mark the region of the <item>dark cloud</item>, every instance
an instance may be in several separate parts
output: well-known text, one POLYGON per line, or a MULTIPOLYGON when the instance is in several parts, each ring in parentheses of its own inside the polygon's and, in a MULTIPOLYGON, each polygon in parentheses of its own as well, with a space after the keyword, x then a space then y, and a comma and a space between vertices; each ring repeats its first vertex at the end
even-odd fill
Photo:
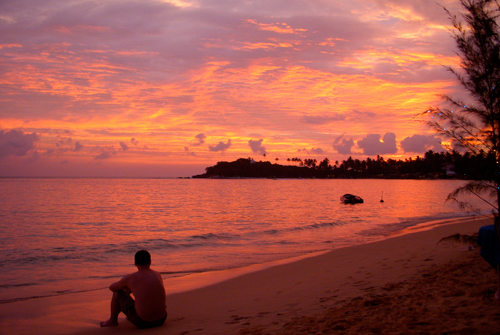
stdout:
POLYGON ((346 116, 341 114, 335 114, 331 115, 326 115, 318 116, 310 115, 306 115, 302 117, 302 121, 307 124, 311 124, 318 125, 328 124, 337 121, 342 121, 346 120, 346 116))
POLYGON ((348 121, 348 122, 352 121, 365 120, 373 118, 377 116, 376 113, 365 111, 353 110, 349 112, 341 114, 342 113, 332 113, 328 115, 304 115, 302 118, 302 122, 307 124, 318 125, 323 125, 341 121, 348 121))
POLYGON ((127 144, 125 142, 121 141, 119 143, 123 151, 127 151, 129 148, 127 144))
POLYGON ((99 160, 103 160, 111 158, 111 157, 117 153, 115 149, 112 147, 101 147, 100 150, 102 151, 101 154, 98 155, 94 157, 94 159, 99 160))
POLYGON ((341 114, 342 113, 332 113, 328 115, 304 115, 301 121, 307 124, 318 125, 322 125, 336 122, 341 121, 357 121, 361 119, 364 120, 376 117, 376 113, 365 111, 353 110, 349 112, 341 114))
POLYGON ((75 146, 74 151, 76 152, 82 150, 84 146, 78 141, 76 143, 75 141, 75 146))
POLYGON ((227 150, 231 145, 231 140, 229 139, 226 144, 221 141, 220 143, 215 146, 209 146, 209 150, 215 152, 219 151, 223 152, 227 150))
POLYGON ((109 152, 102 152, 102 153, 98 155, 95 157, 93 158, 99 160, 108 159, 112 156, 111 155, 109 152))
POLYGON ((205 143, 206 136, 202 133, 201 133, 197 135, 196 134, 195 138, 197 142, 193 143, 192 146, 197 146, 201 145, 205 143))
POLYGON ((402 148, 405 153, 423 153, 432 150, 436 152, 440 152, 445 150, 441 143, 441 139, 433 135, 424 135, 416 134, 410 137, 407 137, 400 143, 402 148))
POLYGON ((352 152, 352 147, 354 146, 354 142, 352 138, 348 140, 343 136, 345 135, 341 135, 335 139, 333 143, 333 147, 338 153, 343 154, 351 154, 352 152))
POLYGON ((59 147, 65 144, 68 144, 72 142, 72 138, 70 136, 69 138, 57 136, 60 139, 56 142, 56 146, 59 147))
POLYGON ((28 152, 34 148, 35 142, 39 140, 39 137, 36 133, 28 134, 20 130, 11 130, 9 131, 0 131, 0 158, 10 156, 25 156, 28 152))
POLYGON ((348 114, 346 118, 347 121, 352 121, 365 120, 377 117, 377 114, 373 112, 365 111, 354 110, 349 113, 348 114))
POLYGON ((262 154, 262 155, 266 154, 266 150, 264 146, 262 146, 263 139, 261 139, 256 141, 252 140, 249 140, 248 143, 252 151, 252 152, 262 154))
POLYGON ((309 155, 311 154, 316 155, 323 154, 326 152, 323 149, 319 148, 311 148, 310 150, 306 149, 298 149, 298 152, 304 152, 309 155))
POLYGON ((369 134, 363 139, 357 142, 359 148, 363 149, 364 154, 369 155, 375 155, 394 154, 397 152, 396 137, 394 133, 386 133, 384 136, 382 141, 380 141, 381 135, 377 134, 369 134))
POLYGON ((325 153, 323 149, 319 148, 313 148, 309 151, 313 154, 323 154, 325 153))
POLYGON ((184 146, 184 150, 187 154, 188 155, 194 157, 196 157, 196 154, 193 152, 191 152, 188 146, 184 146))

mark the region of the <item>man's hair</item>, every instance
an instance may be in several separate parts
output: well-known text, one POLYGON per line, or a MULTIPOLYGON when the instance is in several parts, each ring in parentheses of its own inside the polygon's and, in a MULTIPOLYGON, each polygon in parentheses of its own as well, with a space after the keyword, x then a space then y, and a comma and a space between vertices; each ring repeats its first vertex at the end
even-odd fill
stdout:
POLYGON ((141 265, 139 266, 150 265, 151 263, 151 256, 149 252, 145 250, 139 250, 135 255, 135 265, 141 265))

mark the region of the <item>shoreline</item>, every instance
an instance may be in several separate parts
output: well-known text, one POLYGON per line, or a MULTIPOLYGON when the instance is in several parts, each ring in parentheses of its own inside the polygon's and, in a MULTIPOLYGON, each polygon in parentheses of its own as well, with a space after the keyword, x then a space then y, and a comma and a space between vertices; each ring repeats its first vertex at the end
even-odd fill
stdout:
MULTIPOLYGON (((246 274, 289 263, 316 256, 339 249, 352 247, 357 245, 347 245, 329 249, 311 252, 296 256, 237 267, 218 270, 210 270, 202 272, 196 272, 164 278, 170 284, 166 289, 167 295, 189 291, 217 284, 246 274)), ((472 216, 458 217, 428 221, 424 222, 384 235, 379 236, 378 238, 366 243, 371 243, 403 235, 432 229, 438 226, 468 221, 485 220, 492 218, 492 216, 482 215, 472 216)), ((91 292, 96 291, 107 292, 107 283, 118 280, 120 277, 106 279, 103 286, 94 288, 60 293, 53 293, 45 295, 34 295, 22 297, 8 298, 0 301, 0 305, 23 301, 29 301, 35 299, 40 299, 91 292)), ((99 281, 104 281, 100 278, 99 281)))
POLYGON ((390 238, 424 231, 433 229, 437 227, 452 224, 474 221, 484 221, 493 220, 493 215, 486 215, 480 214, 476 216, 476 215, 462 217, 458 217, 447 219, 434 220, 420 223, 414 226, 411 226, 394 232, 389 234, 386 238, 390 238))
MULTIPOLYGON (((168 278, 169 283, 173 284, 171 288, 166 287, 167 295, 172 294, 181 293, 194 290, 221 283, 247 274, 264 270, 277 266, 283 265, 318 256, 337 250, 345 248, 355 247, 358 245, 349 245, 327 250, 312 252, 297 256, 267 262, 248 265, 248 266, 196 273, 193 273, 188 275, 168 278)), ((421 223, 416 225, 393 232, 376 240, 363 244, 368 244, 382 241, 392 238, 433 229, 440 226, 449 225, 460 223, 482 220, 493 220, 493 216, 483 216, 479 217, 459 217, 448 219, 435 220, 421 223)))
MULTIPOLYGON (((331 308, 363 294, 373 294, 389 283, 405 281, 431 266, 439 266, 463 256, 462 246, 448 242, 436 244, 443 238, 458 233, 473 233, 478 231, 479 227, 491 223, 491 219, 466 220, 453 220, 448 223, 423 224, 422 230, 408 232, 402 235, 390 236, 378 241, 360 245, 340 248, 287 260, 233 270, 231 277, 218 278, 206 286, 179 292, 168 291, 172 277, 165 281, 169 317, 164 327, 148 330, 147 334, 161 334, 167 332, 171 334, 236 334, 240 331, 275 328, 275 332, 294 317, 300 317, 322 313, 331 308)), ((60 296, 8 303, 0 305, 0 328, 11 334, 28 334, 35 328, 42 334, 101 334, 117 331, 134 334, 138 331, 122 318, 120 327, 105 330, 98 327, 98 322, 107 318, 111 294, 105 290, 77 293, 60 296)), ((491 282, 494 289, 496 277, 492 269, 491 282)), ((182 280, 187 278, 177 277, 182 280)))

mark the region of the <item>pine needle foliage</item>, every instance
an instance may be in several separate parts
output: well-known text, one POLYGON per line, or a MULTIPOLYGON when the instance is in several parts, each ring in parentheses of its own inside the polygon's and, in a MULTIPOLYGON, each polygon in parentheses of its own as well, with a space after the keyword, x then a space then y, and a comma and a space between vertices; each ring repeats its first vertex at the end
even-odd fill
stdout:
POLYGON ((460 234, 456 234, 442 238, 438 243, 438 244, 442 242, 454 242, 467 245, 471 245, 476 246, 477 242, 478 234, 466 235, 460 234))
POLYGON ((458 16, 444 8, 452 23, 451 34, 455 41, 461 62, 459 69, 446 67, 456 78, 467 93, 463 98, 456 98, 449 95, 441 95, 445 107, 431 107, 419 116, 425 115, 428 125, 438 133, 451 140, 454 146, 463 148, 475 154, 494 154, 496 161, 492 167, 495 171, 490 175, 494 176, 491 180, 477 181, 471 182, 449 194, 448 200, 454 200, 466 208, 467 204, 459 201, 458 196, 464 194, 474 194, 491 206, 497 216, 500 202, 500 167, 499 163, 500 133, 500 28, 498 24, 500 13, 500 4, 495 0, 460 0, 463 10, 458 16))

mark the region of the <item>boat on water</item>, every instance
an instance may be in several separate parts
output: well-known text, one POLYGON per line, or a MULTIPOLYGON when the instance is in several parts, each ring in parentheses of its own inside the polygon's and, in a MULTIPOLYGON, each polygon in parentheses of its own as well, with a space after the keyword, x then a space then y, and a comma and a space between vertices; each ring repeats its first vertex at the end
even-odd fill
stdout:
POLYGON ((340 199, 342 203, 347 204, 352 204, 363 203, 364 201, 362 198, 356 195, 348 194, 344 194, 340 199))

